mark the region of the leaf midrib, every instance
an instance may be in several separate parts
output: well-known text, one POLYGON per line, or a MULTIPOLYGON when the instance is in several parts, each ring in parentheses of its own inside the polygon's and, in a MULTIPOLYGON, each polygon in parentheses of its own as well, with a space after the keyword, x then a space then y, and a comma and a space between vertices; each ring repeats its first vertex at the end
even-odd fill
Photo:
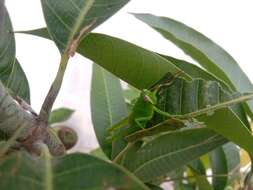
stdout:
POLYGON ((107 106, 108 110, 107 108, 109 120, 109 126, 112 126, 113 122, 112 124, 113 121, 112 114, 112 109, 110 104, 110 100, 108 87, 107 80, 104 78, 106 78, 105 73, 106 71, 101 68, 100 69, 102 73, 102 76, 105 90, 106 102, 107 106))
POLYGON ((81 167, 74 168, 70 170, 65 171, 54 175, 54 178, 61 177, 65 175, 66 175, 77 172, 81 171, 85 169, 95 167, 93 166, 105 165, 102 163, 95 163, 97 164, 88 165, 81 167))

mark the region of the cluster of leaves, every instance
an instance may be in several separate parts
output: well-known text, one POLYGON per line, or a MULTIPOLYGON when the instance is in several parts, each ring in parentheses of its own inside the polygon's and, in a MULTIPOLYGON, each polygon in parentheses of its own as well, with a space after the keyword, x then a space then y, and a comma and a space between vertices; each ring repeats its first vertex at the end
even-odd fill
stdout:
MULTIPOLYGON (((234 59, 224 50, 208 38, 191 28, 173 19, 146 14, 133 14, 136 18, 144 22, 158 32, 166 39, 174 43, 188 55, 198 62, 200 66, 165 55, 150 51, 120 39, 103 34, 93 33, 86 34, 102 23, 124 6, 130 0, 41 0, 44 16, 48 27, 24 32, 30 34, 53 40, 63 56, 76 48, 77 52, 93 61, 93 72, 91 88, 91 100, 92 118, 95 132, 101 148, 91 154, 71 154, 60 157, 50 157, 46 151, 40 158, 20 152, 0 158, 0 189, 45 189, 49 190, 58 189, 160 189, 159 185, 166 181, 174 179, 175 189, 225 189, 225 187, 238 185, 238 179, 240 164, 239 146, 244 149, 253 156, 253 138, 251 134, 248 118, 252 118, 253 102, 234 105, 230 107, 221 104, 227 101, 235 102, 239 99, 234 95, 253 91, 253 86, 234 59), (121 136, 113 142, 106 140, 109 134, 107 129, 129 115, 135 98, 139 95, 140 90, 150 88, 168 74, 182 73, 171 85, 157 93, 158 103, 158 108, 171 114, 182 115, 188 115, 198 121, 196 127, 194 122, 190 121, 179 122, 172 120, 168 121, 156 113, 149 123, 149 128, 137 131, 127 137, 121 136), (129 140, 135 143, 126 153, 120 163, 111 162, 123 151, 129 140), (134 87, 125 90, 125 97, 119 78, 134 87), (211 183, 207 174, 208 169, 212 171, 211 183), (215 107, 221 108, 216 111, 215 107)), ((10 19, 3 2, 0 6, 0 76, 1 80, 11 93, 29 101, 29 87, 24 73, 15 57, 15 42, 10 19)), ((58 122, 60 116, 56 114, 49 122, 58 122)), ((0 148, 5 146, 6 141, 0 141, 0 148)))

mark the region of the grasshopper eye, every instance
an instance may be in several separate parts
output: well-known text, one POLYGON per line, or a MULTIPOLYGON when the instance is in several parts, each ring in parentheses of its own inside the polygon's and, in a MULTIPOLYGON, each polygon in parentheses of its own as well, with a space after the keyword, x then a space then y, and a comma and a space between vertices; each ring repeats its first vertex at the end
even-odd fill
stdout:
POLYGON ((145 102, 148 102, 149 101, 149 97, 146 95, 144 95, 143 98, 145 102))

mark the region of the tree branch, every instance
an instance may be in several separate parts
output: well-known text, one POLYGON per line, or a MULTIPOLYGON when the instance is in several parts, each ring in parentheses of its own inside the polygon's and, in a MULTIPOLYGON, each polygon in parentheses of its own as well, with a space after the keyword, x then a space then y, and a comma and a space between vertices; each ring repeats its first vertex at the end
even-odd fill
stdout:
POLYGON ((37 115, 35 115, 27 110, 15 100, 11 97, 3 85, 0 80, 0 130, 2 131, 10 137, 6 144, 5 152, 12 146, 14 142, 19 142, 21 146, 25 148, 29 152, 36 153, 35 145, 37 141, 41 141, 47 145, 52 155, 61 155, 65 153, 65 149, 64 146, 57 136, 53 134, 50 127, 49 127, 43 122, 41 122, 37 115))

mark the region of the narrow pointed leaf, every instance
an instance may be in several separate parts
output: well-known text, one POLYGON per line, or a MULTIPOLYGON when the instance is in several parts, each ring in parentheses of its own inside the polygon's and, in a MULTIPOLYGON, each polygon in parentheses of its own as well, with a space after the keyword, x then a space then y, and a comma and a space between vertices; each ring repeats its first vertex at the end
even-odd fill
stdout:
MULTIPOLYGON (((193 78, 199 78, 203 79, 207 81, 209 80, 211 81, 215 81, 219 83, 223 89, 231 93, 233 92, 226 83, 225 83, 216 77, 212 74, 207 71, 206 71, 195 65, 188 62, 171 57, 163 55, 162 56, 164 57, 174 64, 189 75, 193 78)), ((245 125, 248 128, 250 128, 250 125, 245 112, 243 108, 242 104, 239 104, 232 106, 232 109, 245 125)))
MULTIPOLYGON (((226 138, 240 146, 246 150, 251 154, 253 154, 253 138, 250 131, 234 113, 230 108, 225 108, 230 105, 228 103, 225 107, 220 105, 226 104, 224 103, 227 102, 238 100, 234 95, 222 89, 218 83, 214 81, 205 81, 201 79, 196 79, 191 82, 186 81, 182 78, 178 78, 169 86, 161 88, 158 92, 158 102, 157 106, 159 109, 172 115, 184 115, 183 118, 189 118, 196 117, 198 121, 203 122, 202 124, 218 133, 222 135, 226 138), (215 110, 212 108, 216 108, 220 106, 220 110, 215 110)), ((159 114, 155 114, 154 118, 151 120, 152 126, 157 125, 157 130, 152 130, 157 133, 160 127, 162 131, 165 129, 160 126, 160 123, 165 121, 168 118, 159 114)), ((132 135, 131 139, 135 139, 135 135, 140 138, 140 132, 142 138, 147 132, 147 136, 151 136, 149 128, 148 130, 144 130, 132 135)))
POLYGON ((164 55, 160 55, 162 56, 168 60, 172 63, 174 64, 179 68, 185 72, 190 76, 193 78, 200 78, 208 81, 208 80, 212 81, 216 81, 221 85, 224 90, 231 91, 230 87, 225 83, 221 80, 211 73, 210 73, 202 68, 198 67, 200 66, 195 65, 192 63, 182 60, 169 56, 164 55))
MULTIPOLYGON (((253 153, 253 138, 249 130, 238 117, 234 114, 232 110, 227 108, 221 107, 222 109, 212 112, 211 109, 213 107, 219 107, 219 105, 223 105, 223 102, 236 100, 237 99, 234 94, 232 94, 227 91, 223 90, 221 86, 217 82, 213 81, 205 81, 201 79, 196 79, 191 82, 188 82, 183 79, 177 78, 170 86, 162 88, 158 92, 158 108, 173 115, 186 115, 189 117, 194 117, 195 114, 200 122, 201 120, 207 127, 212 129, 221 134, 226 138, 232 141, 238 145, 246 149, 249 153, 253 153), (202 110, 208 110, 210 107, 210 110, 200 116, 197 116, 202 110)), ((155 116, 156 124, 167 119, 167 118, 158 114, 155 116)))
POLYGON ((97 148, 97 149, 91 151, 90 154, 91 155, 103 160, 108 160, 108 158, 105 154, 103 150, 101 148, 97 148))
POLYGON ((210 164, 212 169, 212 173, 214 176, 212 181, 214 189, 217 190, 224 189, 228 183, 229 177, 230 179, 233 172, 236 172, 240 167, 240 160, 239 149, 232 143, 228 143, 216 149, 209 154, 210 164), (224 177, 217 177, 216 179, 215 175, 219 176, 220 175, 224 175, 224 177))
POLYGON ((208 123, 207 127, 211 129, 220 134, 221 134, 229 140, 240 146, 240 147, 245 149, 249 154, 253 155, 253 138, 250 131, 244 125, 237 117, 233 117, 236 115, 230 110, 226 109, 222 109, 217 111, 212 115, 208 117, 209 116, 201 116, 197 117, 198 120, 205 123, 208 123))
MULTIPOLYGON (((157 54, 120 39, 106 35, 102 34, 95 33, 91 33, 84 38, 81 42, 78 48, 78 52, 82 55, 90 59, 116 76, 130 84, 135 87, 139 89, 148 88, 158 81, 160 79, 169 72, 174 74, 175 73, 181 73, 181 76, 187 79, 191 79, 191 77, 184 72, 169 61, 162 57, 157 54)), ((22 33, 30 34, 38 36, 45 38, 50 39, 50 36, 45 28, 38 29, 29 31, 22 31, 22 33)))
MULTIPOLYGON (((175 20, 168 18, 155 16, 150 14, 134 14, 135 17, 144 22, 163 35, 167 39, 174 43, 186 53, 194 59, 205 68, 210 72, 225 82, 234 90, 241 92, 246 92, 253 91, 253 86, 251 82, 231 55, 228 54, 225 50, 205 36, 197 31, 175 20)), ((253 102, 248 103, 253 111, 253 102)))
POLYGON ((52 124, 66 121, 67 120, 71 117, 74 112, 75 111, 68 108, 58 108, 60 109, 56 109, 51 112, 49 119, 49 124, 52 124))
POLYGON ((50 35, 55 42, 60 51, 63 52, 71 42, 73 40, 80 34, 83 36, 102 23, 114 14, 126 4, 130 1, 128 0, 74 0, 41 0, 42 5, 43 9, 44 15, 50 35), (84 34, 80 33, 84 32, 84 34))
POLYGON ((15 42, 11 21, 8 13, 4 5, 1 5, 0 30, 0 79, 5 86, 9 90, 11 94, 21 97, 29 103, 30 99, 29 89, 29 85, 26 77, 19 63, 15 57, 15 42))
POLYGON ((109 135, 106 129, 112 126, 119 121, 126 117, 127 117, 127 110, 125 102, 123 96, 121 85, 119 79, 98 65, 93 64, 93 69, 91 89, 91 107, 92 119, 95 132, 99 143, 101 147, 107 156, 111 159, 112 149, 112 143, 106 139, 109 135))
POLYGON ((99 159, 95 157, 84 154, 75 154, 66 156, 59 158, 50 158, 46 160, 42 159, 34 158, 28 155, 19 153, 0 161, 0 172, 1 176, 0 187, 1 190, 10 190, 18 188, 21 190, 42 190, 46 189, 55 190, 82 189, 108 189, 112 188, 129 190, 127 189, 140 190, 146 190, 150 189, 147 187, 133 175, 121 167, 115 165, 99 159))
MULTIPOLYGON (((0 18, 3 18, 5 15, 5 0, 0 0, 0 18)), ((3 23, 1 19, 0 24, 0 28, 4 27, 3 26, 3 23)))
POLYGON ((95 34, 93 33, 83 40, 80 45, 78 51, 80 53, 106 69, 125 81, 134 86, 140 89, 149 87, 161 78, 168 72, 174 73, 181 72, 183 77, 189 78, 189 76, 187 75, 171 63, 165 59, 158 55, 152 52, 120 39, 101 34, 95 34))
POLYGON ((190 129, 182 131, 172 132, 161 136, 147 143, 142 147, 132 156, 125 159, 125 166, 136 175, 145 182, 157 179, 162 176, 167 174, 167 173, 179 168, 197 158, 227 142, 223 137, 215 133, 211 130, 206 128, 200 128, 198 129, 190 129))

